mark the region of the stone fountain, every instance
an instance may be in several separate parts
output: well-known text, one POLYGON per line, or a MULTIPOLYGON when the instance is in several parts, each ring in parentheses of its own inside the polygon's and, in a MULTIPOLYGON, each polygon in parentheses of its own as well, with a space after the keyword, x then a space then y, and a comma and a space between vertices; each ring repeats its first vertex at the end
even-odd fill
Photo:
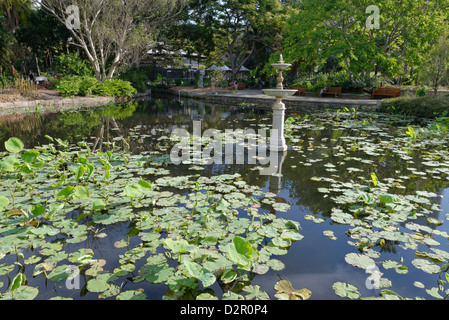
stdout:
POLYGON ((284 132, 285 105, 282 101, 282 99, 289 96, 293 96, 298 90, 288 90, 284 89, 283 82, 283 71, 292 65, 284 62, 281 54, 279 63, 271 64, 275 69, 279 71, 279 74, 277 78, 277 84, 276 89, 264 89, 263 91, 266 95, 275 97, 276 101, 272 108, 273 110, 273 116, 272 135, 269 147, 270 151, 281 152, 287 151, 287 146, 285 141, 284 132))

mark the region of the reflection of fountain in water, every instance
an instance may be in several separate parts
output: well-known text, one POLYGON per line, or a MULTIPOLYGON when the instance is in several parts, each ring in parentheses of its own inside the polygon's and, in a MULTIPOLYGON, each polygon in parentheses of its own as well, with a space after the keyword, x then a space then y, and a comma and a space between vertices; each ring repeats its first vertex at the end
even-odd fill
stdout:
POLYGON ((278 163, 276 164, 270 164, 274 169, 275 172, 270 176, 269 185, 269 191, 274 194, 278 195, 279 194, 281 190, 282 174, 282 165, 286 157, 287 153, 288 152, 278 152, 278 163))

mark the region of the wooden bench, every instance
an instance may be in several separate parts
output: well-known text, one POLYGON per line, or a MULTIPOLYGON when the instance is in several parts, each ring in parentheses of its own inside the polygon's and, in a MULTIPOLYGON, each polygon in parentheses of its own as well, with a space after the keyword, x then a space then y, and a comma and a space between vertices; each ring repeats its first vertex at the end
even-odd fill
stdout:
POLYGON ((383 88, 378 88, 374 90, 373 89, 372 98, 373 100, 375 96, 382 96, 395 97, 399 97, 401 92, 401 89, 395 88, 385 88, 381 87, 383 88))
POLYGON ((332 95, 336 98, 341 96, 342 87, 329 87, 327 91, 323 92, 322 91, 322 95, 332 95))
POLYGON ((306 88, 305 86, 292 86, 291 89, 296 90, 298 91, 294 94, 297 95, 301 96, 301 95, 305 96, 306 88))
POLYGON ((238 90, 244 90, 246 88, 244 84, 242 83, 238 83, 238 90))

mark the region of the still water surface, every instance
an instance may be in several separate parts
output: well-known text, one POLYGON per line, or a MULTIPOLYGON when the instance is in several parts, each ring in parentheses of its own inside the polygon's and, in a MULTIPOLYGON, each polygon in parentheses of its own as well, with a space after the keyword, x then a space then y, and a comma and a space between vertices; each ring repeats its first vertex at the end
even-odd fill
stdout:
MULTIPOLYGON (((365 285, 368 275, 364 270, 350 265, 344 259, 347 252, 356 252, 347 234, 348 226, 335 224, 329 217, 334 204, 330 196, 325 197, 317 189, 320 185, 310 179, 314 177, 334 177, 347 182, 356 180, 361 176, 367 177, 373 165, 373 158, 360 151, 354 151, 351 158, 343 161, 336 155, 352 137, 358 137, 360 133, 355 128, 335 127, 311 121, 310 126, 294 129, 287 140, 290 148, 283 158, 282 173, 274 176, 261 176, 253 165, 214 165, 204 166, 204 170, 195 172, 205 176, 239 173, 248 184, 261 187, 263 191, 275 193, 280 201, 291 205, 290 211, 275 213, 279 216, 300 222, 303 239, 292 244, 287 255, 278 257, 285 265, 285 269, 256 276, 252 282, 273 297, 274 293, 273 285, 281 278, 289 280, 295 288, 309 288, 312 292, 311 299, 339 299, 332 289, 332 284, 338 281, 350 283, 358 288, 362 297, 377 296, 380 290, 369 290, 365 285), (333 230, 336 240, 329 239, 322 233, 327 230, 333 230), (323 220, 319 223, 311 220, 311 216, 323 220), (329 170, 328 162, 335 165, 334 170, 329 170)), ((207 104, 196 101, 165 98, 154 98, 129 105, 125 105, 112 110, 102 108, 98 110, 21 116, 13 115, 0 119, 0 139, 2 143, 11 137, 17 137, 24 141, 26 149, 49 143, 45 135, 75 143, 82 139, 98 149, 106 147, 108 141, 113 142, 125 137, 133 152, 145 154, 161 147, 162 137, 169 136, 175 128, 184 128, 192 133, 193 121, 202 121, 202 130, 212 128, 222 130, 252 127, 256 128, 270 128, 271 112, 207 104)), ((386 270, 379 267, 393 285, 391 289, 403 297, 432 299, 424 290, 413 285, 417 280, 429 288, 437 285, 438 275, 429 275, 407 263, 416 258, 414 250, 406 250, 393 244, 382 249, 382 260, 403 260, 408 269, 408 274, 399 274, 392 269, 386 270)), ((107 238, 92 238, 83 243, 69 245, 63 249, 68 253, 83 247, 93 248, 96 257, 106 259, 111 270, 120 265, 113 243, 129 232, 131 227, 128 223, 119 223, 107 227, 107 238)), ((431 216, 444 221, 444 214, 449 211, 449 190, 444 188, 445 182, 417 176, 407 181, 407 191, 424 190, 439 194, 434 200, 442 207, 431 216)), ((379 179, 409 175, 408 164, 396 154, 388 153, 373 157, 379 179)), ((47 299, 54 296, 63 296, 78 299, 97 299, 97 294, 88 292, 67 290, 63 285, 36 279, 29 276, 29 285, 40 287, 39 299, 47 299)), ((165 285, 147 284, 144 291, 150 299, 160 299, 166 292, 165 285)), ((168 165, 172 175, 192 175, 188 165, 168 165)), ((127 290, 142 288, 142 283, 135 284, 129 280, 121 284, 127 290)), ((389 132, 373 130, 371 138, 380 139, 389 132)), ((418 171, 425 171, 417 156, 412 165, 418 171)), ((448 243, 447 239, 438 236, 443 251, 448 243)), ((449 232, 446 220, 443 225, 434 228, 449 232)), ((137 243, 139 239, 130 237, 130 247, 137 243)), ((13 263, 12 258, 2 262, 13 263)), ((427 224, 425 219, 417 223, 427 224)))

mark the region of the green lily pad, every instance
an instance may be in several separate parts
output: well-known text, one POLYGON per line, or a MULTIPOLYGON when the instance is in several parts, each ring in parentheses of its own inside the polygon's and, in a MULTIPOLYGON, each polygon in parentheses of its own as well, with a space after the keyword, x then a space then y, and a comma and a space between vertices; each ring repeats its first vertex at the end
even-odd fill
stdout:
POLYGON ((24 148, 24 143, 19 139, 15 137, 13 137, 6 141, 4 144, 6 150, 12 153, 17 153, 21 152, 24 148))
POLYGON ((186 261, 182 264, 184 264, 191 276, 201 281, 204 287, 208 287, 212 285, 216 282, 216 278, 213 273, 212 273, 208 270, 202 267, 198 264, 194 262, 186 261))
POLYGON ((344 298, 354 299, 358 299, 360 296, 360 294, 357 288, 358 287, 353 286, 353 285, 341 282, 335 282, 332 286, 332 287, 337 295, 344 298))
POLYGON ((350 253, 345 256, 345 261, 350 264, 357 267, 364 269, 368 269, 373 267, 375 264, 374 260, 369 257, 368 256, 356 253, 350 253))
POLYGON ((437 265, 427 260, 421 259, 413 259, 411 263, 417 268, 427 273, 432 274, 438 274, 441 270, 441 268, 437 265))

